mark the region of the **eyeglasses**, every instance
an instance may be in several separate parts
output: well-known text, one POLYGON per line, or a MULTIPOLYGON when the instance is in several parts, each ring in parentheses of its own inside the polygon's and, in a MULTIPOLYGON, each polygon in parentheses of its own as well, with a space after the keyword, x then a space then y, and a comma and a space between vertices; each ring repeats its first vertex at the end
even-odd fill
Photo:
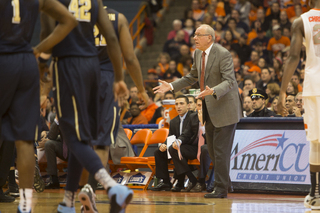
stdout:
POLYGON ((192 37, 196 38, 195 37, 205 36, 209 36, 211 34, 196 34, 192 37))
POLYGON ((302 99, 296 99, 295 102, 298 103, 298 102, 302 103, 302 99))

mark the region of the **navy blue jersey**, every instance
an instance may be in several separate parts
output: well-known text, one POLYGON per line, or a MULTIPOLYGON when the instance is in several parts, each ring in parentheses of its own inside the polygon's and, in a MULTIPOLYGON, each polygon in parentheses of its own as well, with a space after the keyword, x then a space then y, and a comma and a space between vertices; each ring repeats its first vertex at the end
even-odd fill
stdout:
MULTIPOLYGON (((100 65, 100 69, 103 70, 113 71, 113 67, 108 54, 107 52, 106 45, 107 47, 106 41, 102 34, 99 33, 99 30, 97 26, 95 26, 94 30, 95 40, 95 44, 98 50, 100 65)), ((112 23, 115 31, 118 38, 119 40, 118 23, 118 14, 120 13, 110 8, 106 8, 106 9, 108 13, 109 19, 112 23)))
POLYGON ((1 15, 0 28, 0 54, 7 53, 33 52, 30 43, 37 18, 39 11, 39 4, 38 0, 0 0, 0 11, 1 15))
POLYGON ((88 57, 91 56, 97 56, 97 51, 94 45, 94 41, 93 28, 97 21, 98 15, 98 5, 97 0, 59 0, 62 4, 66 6, 71 13, 72 13, 79 23, 77 27, 72 30, 62 41, 53 48, 52 55, 55 57, 80 56, 88 57))

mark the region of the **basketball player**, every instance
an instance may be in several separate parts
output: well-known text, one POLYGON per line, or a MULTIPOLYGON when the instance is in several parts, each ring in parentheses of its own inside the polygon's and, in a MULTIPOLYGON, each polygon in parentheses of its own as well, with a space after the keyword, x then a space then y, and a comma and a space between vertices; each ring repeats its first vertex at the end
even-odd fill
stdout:
MULTIPOLYGON (((97 26, 94 27, 95 43, 99 53, 100 68, 101 74, 99 108, 99 122, 98 139, 91 142, 93 143, 95 151, 100 158, 103 165, 106 166, 108 161, 109 147, 111 143, 115 143, 115 139, 117 135, 119 126, 119 105, 114 101, 114 97, 112 92, 112 88, 114 76, 114 72, 113 67, 106 49, 107 43, 105 38, 100 34, 97 26)), ((123 56, 130 75, 138 89, 140 94, 146 103, 149 101, 143 85, 141 69, 139 62, 134 52, 133 44, 129 29, 127 20, 124 15, 110 8, 106 8, 110 20, 118 38, 123 56)), ((95 196, 89 196, 96 191, 97 182, 94 177, 90 174, 88 183, 92 186, 85 185, 79 194, 79 199, 82 203, 81 212, 98 212, 95 205, 95 201, 91 199, 95 196)))
MULTIPOLYGON (((4 141, 15 141, 17 152, 17 166, 19 173, 20 197, 20 201, 17 212, 31 213, 33 183, 35 164, 33 141, 37 139, 40 106, 39 91, 39 71, 35 55, 38 56, 40 52, 46 51, 62 40, 77 24, 76 20, 71 15, 60 3, 53 0, 1 0, 0 3, 1 22, 0 27, 0 65, 1 69, 0 74, 0 110, 1 136, 4 141), (39 9, 52 17, 59 23, 47 39, 43 40, 39 45, 34 48, 31 47, 30 42, 39 11, 39 9)), ((6 162, 11 162, 11 158, 6 162)))
POLYGON ((320 23, 320 0, 310 0, 311 10, 303 14, 292 23, 292 37, 289 56, 286 63, 280 93, 278 107, 282 115, 287 115, 288 113, 285 107, 286 88, 300 60, 300 53, 304 36, 306 43, 306 49, 307 57, 305 71, 305 77, 303 89, 303 93, 305 108, 304 122, 307 126, 307 138, 310 142, 310 148, 309 159, 310 167, 311 187, 310 192, 306 197, 304 201, 305 207, 317 210, 320 210, 319 183, 320 161, 320 136, 319 138, 320 130, 320 119, 319 115, 320 111, 320 90, 319 86, 320 72, 320 23))
MULTIPOLYGON (((65 39, 53 48, 52 53, 54 60, 53 72, 54 80, 54 92, 62 135, 70 151, 68 162, 68 171, 67 182, 64 199, 58 206, 58 213, 75 212, 75 197, 83 166, 106 189, 110 200, 111 206, 110 212, 117 212, 122 211, 131 200, 133 196, 133 191, 124 186, 117 184, 110 176, 104 167, 96 153, 91 149, 90 142, 98 137, 98 115, 100 76, 100 70, 98 52, 94 44, 95 42, 93 31, 94 25, 97 24, 100 32, 105 37, 109 47, 108 52, 115 71, 114 76, 113 88, 115 100, 119 100, 119 105, 123 101, 128 92, 127 88, 123 80, 120 51, 118 41, 107 13, 104 9, 101 0, 81 0, 81 4, 79 0, 59 0, 75 17, 78 20, 79 24, 65 39)), ((55 23, 43 17, 47 24, 43 26, 42 36, 45 37, 55 23)))

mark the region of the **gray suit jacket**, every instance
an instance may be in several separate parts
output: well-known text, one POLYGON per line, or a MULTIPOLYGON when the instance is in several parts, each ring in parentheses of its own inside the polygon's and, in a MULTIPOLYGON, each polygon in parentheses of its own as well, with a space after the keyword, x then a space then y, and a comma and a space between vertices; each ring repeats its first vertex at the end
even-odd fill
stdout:
MULTIPOLYGON (((227 49, 216 44, 214 44, 208 56, 205 72, 205 85, 215 89, 215 95, 211 96, 209 95, 205 97, 205 102, 208 113, 212 123, 216 127, 222 127, 237 123, 242 116, 242 110, 240 97, 233 67, 233 61, 231 55, 227 49)), ((202 51, 196 49, 194 56, 194 62, 190 74, 176 81, 172 82, 172 86, 176 92, 186 87, 195 83, 199 80, 200 82, 201 64, 201 59, 202 51)), ((204 121, 209 118, 204 117, 204 121)))

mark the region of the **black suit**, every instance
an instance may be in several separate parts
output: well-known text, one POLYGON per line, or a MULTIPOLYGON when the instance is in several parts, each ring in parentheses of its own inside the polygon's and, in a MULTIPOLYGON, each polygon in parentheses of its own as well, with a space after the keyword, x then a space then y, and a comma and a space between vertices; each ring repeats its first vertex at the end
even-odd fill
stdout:
MULTIPOLYGON (((175 174, 179 175, 183 174, 190 170, 188 163, 188 159, 197 159, 198 140, 198 136, 199 122, 198 117, 196 112, 189 111, 186 116, 183 122, 182 133, 180 135, 180 120, 179 115, 170 121, 169 136, 174 134, 178 140, 179 138, 182 142, 180 149, 183 159, 181 160, 179 159, 177 150, 175 150, 172 146, 168 147, 171 156, 175 166, 175 174)), ((164 178, 169 178, 168 166, 167 161, 168 157, 167 155, 167 151, 163 152, 162 153, 158 148, 154 153, 156 165, 156 174, 157 178, 166 179, 164 178)))
POLYGON ((47 138, 49 139, 45 144, 45 152, 47 160, 47 171, 49 175, 52 175, 57 176, 57 168, 56 157, 57 157, 65 161, 67 161, 67 156, 66 159, 63 155, 63 141, 61 137, 59 125, 55 122, 54 121, 51 125, 47 138))

